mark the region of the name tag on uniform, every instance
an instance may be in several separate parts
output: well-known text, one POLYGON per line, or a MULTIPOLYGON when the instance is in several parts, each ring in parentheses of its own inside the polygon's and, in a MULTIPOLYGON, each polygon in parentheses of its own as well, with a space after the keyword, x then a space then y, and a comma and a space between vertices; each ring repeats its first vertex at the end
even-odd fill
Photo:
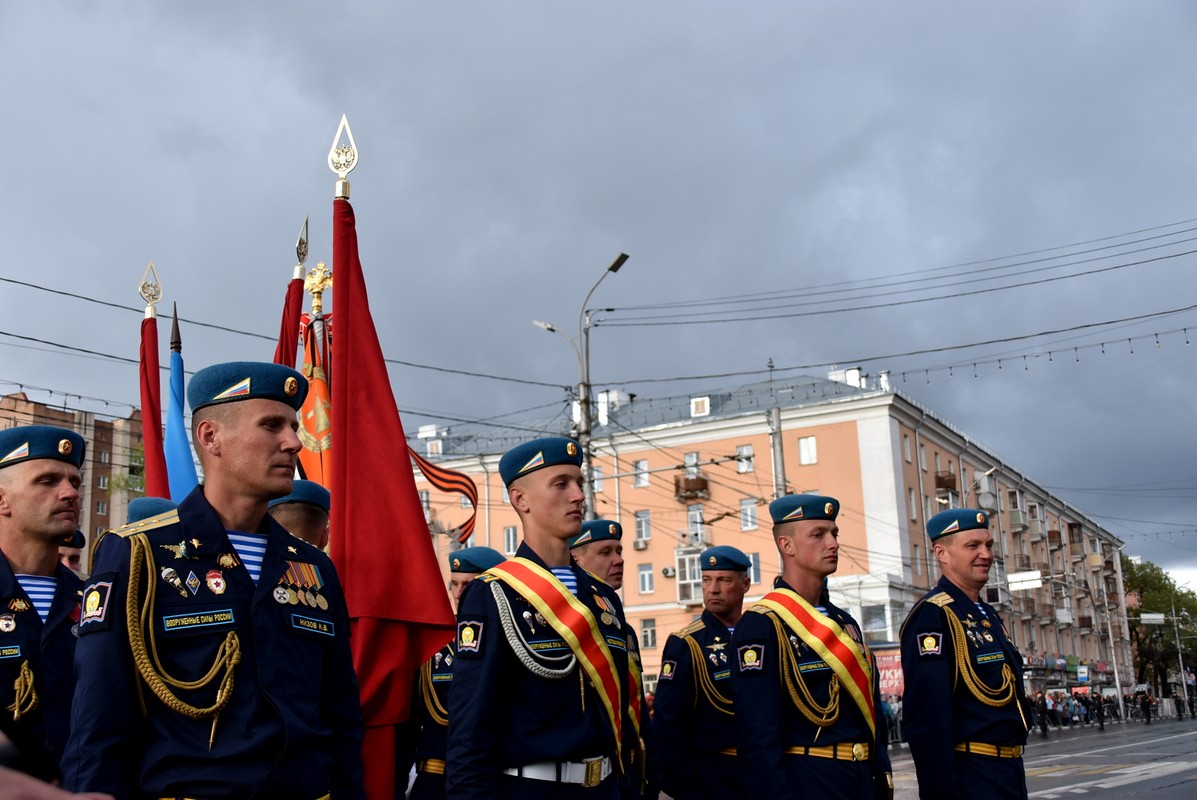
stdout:
POLYGON ((979 664, 984 664, 1004 661, 1005 657, 1003 652, 999 651, 997 652, 978 654, 975 661, 979 664))
POLYGON ((22 650, 20 645, 5 645, 0 647, 0 660, 16 659, 21 657, 22 650))
POLYGON ((329 636, 335 636, 335 626, 333 622, 312 618, 297 614, 291 614, 291 621, 292 627, 298 630, 329 636))

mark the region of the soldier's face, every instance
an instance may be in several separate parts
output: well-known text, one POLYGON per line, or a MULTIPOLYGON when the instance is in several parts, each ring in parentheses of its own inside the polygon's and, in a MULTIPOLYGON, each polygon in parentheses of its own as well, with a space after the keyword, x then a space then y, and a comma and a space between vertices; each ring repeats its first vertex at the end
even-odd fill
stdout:
MULTIPOLYGON (((834 521, 826 520, 805 520, 786 523, 780 535, 789 541, 788 547, 795 564, 803 570, 824 577, 835 572, 838 567, 838 527, 834 521)), ((786 546, 779 539, 779 546, 787 553, 786 546)))
POLYGON ((449 589, 454 605, 455 609, 459 607, 461 597, 469 583, 482 573, 456 573, 450 573, 449 589))
POLYGON ((509 491, 513 506, 520 511, 540 530, 546 531, 558 538, 567 538, 577 535, 581 529, 585 499, 582 470, 575 465, 559 465, 541 469, 520 478, 514 483, 509 491))
POLYGON ((749 585, 749 576, 745 573, 733 570, 710 570, 702 572, 701 582, 704 607, 718 618, 722 619, 728 616, 736 617, 742 610, 743 600, 749 585))
POLYGON ((0 471, 0 515, 9 518, 14 529, 24 536, 42 541, 63 540, 77 529, 81 511, 80 491, 81 479, 80 471, 74 465, 50 459, 36 459, 9 466, 0 471))
POLYGON ((623 547, 621 542, 617 540, 605 540, 587 544, 573 551, 574 558, 583 568, 598 576, 615 589, 622 588, 624 570, 623 547))
POLYGON ((217 467, 224 478, 238 482, 246 495, 268 499, 284 496, 291 492, 297 456, 301 446, 296 433, 298 423, 295 411, 287 404, 273 400, 256 398, 230 404, 226 415, 221 416, 218 430, 220 457, 217 467))
POLYGON ((936 543, 935 549, 943 574, 954 583, 964 588, 979 590, 987 582, 993 561, 993 548, 994 540, 987 529, 975 529, 952 534, 936 543))

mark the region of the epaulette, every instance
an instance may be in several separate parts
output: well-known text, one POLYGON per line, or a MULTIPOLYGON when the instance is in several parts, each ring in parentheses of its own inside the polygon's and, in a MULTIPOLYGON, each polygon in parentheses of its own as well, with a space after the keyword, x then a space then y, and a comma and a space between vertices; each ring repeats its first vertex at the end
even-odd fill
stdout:
POLYGON ((685 627, 673 633, 672 635, 681 638, 692 635, 704 629, 705 625, 701 618, 694 621, 685 627))
POLYGON ((474 579, 485 583, 489 583, 499 579, 497 575, 495 575, 488 573, 483 573, 474 579))
POLYGON ((940 592, 927 598, 925 600, 941 608, 945 607, 953 602, 953 598, 947 592, 940 592))
POLYGON ((179 517, 177 508, 162 514, 142 520, 126 524, 118 528, 112 529, 109 533, 114 533, 123 538, 136 534, 159 528, 178 523, 179 517))

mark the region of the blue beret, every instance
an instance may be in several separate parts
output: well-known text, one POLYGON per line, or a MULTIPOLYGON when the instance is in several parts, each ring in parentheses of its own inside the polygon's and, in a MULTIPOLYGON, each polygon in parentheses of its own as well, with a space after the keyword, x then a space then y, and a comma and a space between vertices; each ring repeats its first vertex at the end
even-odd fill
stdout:
POLYGON ((127 523, 137 522, 169 512, 177 508, 177 504, 167 498, 151 497, 138 497, 129 501, 127 512, 127 523))
POLYGON ((839 511, 839 503, 835 498, 812 494, 785 495, 773 501, 768 508, 774 524, 778 524, 804 520, 835 520, 839 511))
POLYGON ((81 530, 76 530, 69 539, 65 541, 64 546, 80 549, 84 548, 86 544, 86 539, 81 530))
POLYGON ((736 548, 724 545, 712 547, 704 551, 699 558, 701 571, 718 570, 748 571, 751 567, 751 561, 743 552, 736 548))
POLYGON ((989 523, 987 515, 982 511, 974 509, 959 508, 946 510, 938 513, 929 520, 926 525, 927 534, 932 542, 944 536, 958 532, 976 529, 987 529, 989 523))
POLYGON ((578 535, 569 539, 568 544, 570 549, 592 542, 608 540, 621 540, 623 534, 622 527, 618 522, 602 519, 583 521, 582 530, 578 535))
POLYGON ((282 402, 298 410, 302 405, 308 391, 308 382, 300 372, 282 365, 260 362, 228 362, 207 367, 193 374, 187 388, 187 400, 193 412, 211 405, 250 399, 267 399, 282 402))
POLYGON ((509 487, 516 479, 539 469, 552 466, 572 464, 580 467, 582 463, 582 451, 577 442, 566 437, 548 437, 525 442, 507 451, 500 460, 499 471, 505 486, 509 487))
POLYGON ((448 553, 448 560, 451 572, 458 573, 481 573, 505 561, 505 557, 493 548, 482 546, 473 546, 448 553))
POLYGON ((293 483, 293 489, 291 494, 270 501, 267 507, 272 508, 283 503, 302 503, 318 507, 326 513, 330 513, 331 495, 328 489, 313 481, 300 479, 295 479, 293 483))
POLYGON ((49 459, 65 462, 81 468, 83 463, 86 447, 86 443, 83 437, 73 431, 51 426, 33 425, 11 428, 0 432, 0 468, 30 460, 49 459))

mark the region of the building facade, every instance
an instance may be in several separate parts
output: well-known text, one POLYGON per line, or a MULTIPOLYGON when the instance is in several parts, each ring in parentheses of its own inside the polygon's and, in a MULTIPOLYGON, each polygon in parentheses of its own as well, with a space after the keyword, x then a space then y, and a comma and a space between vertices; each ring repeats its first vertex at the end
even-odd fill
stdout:
MULTIPOLYGON (((733 545, 749 555, 753 563, 750 603, 769 590, 780 569, 767 508, 770 499, 790 491, 833 495, 841 501, 839 570, 829 581, 833 602, 850 611, 878 650, 895 641, 908 609, 940 576, 923 528, 928 518, 944 508, 970 506, 990 511, 997 558, 986 592, 1026 660, 1029 689, 1116 685, 1115 664, 1123 686, 1133 683, 1118 538, 957 429, 891 388, 884 376, 875 382, 851 369, 826 378, 801 377, 683 396, 647 399, 606 391, 597 398, 592 440, 596 516, 620 521, 624 529, 625 578, 622 593, 628 618, 640 635, 646 685, 654 687, 666 636, 689 623, 702 610, 699 552, 711 545, 733 545)), ((541 435, 571 434, 569 419, 518 428, 422 428, 411 444, 446 466, 473 476, 480 493, 477 527, 472 542, 513 554, 521 534, 496 469, 499 457, 512 444, 541 435)), ((451 532, 471 512, 459 497, 438 492, 416 475, 431 529, 451 532)), ((433 534, 442 554, 456 546, 452 537, 433 534)))

